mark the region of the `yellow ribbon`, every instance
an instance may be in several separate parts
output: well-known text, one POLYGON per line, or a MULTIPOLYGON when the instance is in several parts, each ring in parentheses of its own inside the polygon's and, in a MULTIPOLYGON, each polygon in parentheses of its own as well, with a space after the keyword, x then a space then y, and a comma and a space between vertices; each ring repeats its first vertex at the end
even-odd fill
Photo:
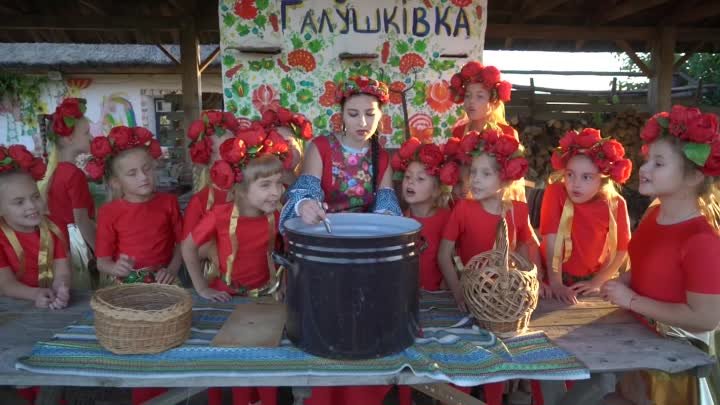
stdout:
POLYGON ((214 187, 213 185, 209 185, 208 188, 208 198, 206 204, 205 211, 206 213, 213 207, 215 198, 214 187))
POLYGON ((231 241, 232 250, 226 261, 226 268, 224 280, 228 286, 232 286, 232 274, 235 257, 237 250, 238 246, 237 237, 236 233, 239 215, 239 211, 237 205, 233 204, 233 208, 230 219, 229 226, 229 237, 231 241))
MULTIPOLYGON (((41 288, 50 288, 54 277, 53 270, 54 249, 53 235, 65 244, 64 237, 57 226, 46 218, 43 218, 39 226, 40 236, 38 255, 38 283, 41 288)), ((18 240, 16 233, 2 220, 0 223, 0 227, 11 245, 18 259, 19 267, 16 277, 21 278, 26 269, 26 265, 24 251, 18 240)))
POLYGON ((9 227, 4 219, 0 219, 0 228, 5 236, 8 240, 18 260, 19 265, 19 269, 16 274, 16 279, 21 279, 25 271, 25 260, 24 251, 14 231, 9 227))

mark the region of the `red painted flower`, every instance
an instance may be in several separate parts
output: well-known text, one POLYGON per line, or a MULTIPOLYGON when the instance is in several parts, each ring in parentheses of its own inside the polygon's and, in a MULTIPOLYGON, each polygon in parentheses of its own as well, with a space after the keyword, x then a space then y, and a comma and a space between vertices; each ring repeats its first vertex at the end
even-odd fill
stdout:
POLYGON ((452 107, 454 103, 451 97, 448 81, 442 80, 432 84, 426 88, 426 100, 428 105, 436 112, 441 114, 447 112, 452 107))
POLYGON ((269 109, 277 110, 280 107, 279 94, 271 85, 263 84, 253 91, 252 98, 252 103, 256 110, 262 114, 264 112, 269 109))
POLYGON ((234 8, 235 14, 244 19, 248 20, 252 20, 256 18, 258 14, 258 10, 255 4, 255 0, 237 0, 234 8))
POLYGON ((431 143, 433 139, 434 129, 432 118, 430 115, 423 113, 416 113, 409 119, 408 124, 411 137, 419 139, 421 143, 431 143))
POLYGON ((331 124, 331 127, 334 132, 341 132, 343 128, 343 119, 341 114, 340 113, 336 113, 331 116, 330 120, 331 124))

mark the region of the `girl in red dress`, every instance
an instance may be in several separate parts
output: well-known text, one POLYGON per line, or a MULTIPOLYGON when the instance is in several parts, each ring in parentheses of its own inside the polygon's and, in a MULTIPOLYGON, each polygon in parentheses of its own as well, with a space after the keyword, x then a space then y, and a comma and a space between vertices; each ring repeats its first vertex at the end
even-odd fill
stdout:
MULTIPOLYGON (((220 160, 215 162, 211 171, 211 177, 215 185, 224 190, 233 189, 234 202, 214 206, 202 219, 183 242, 182 252, 195 289, 200 296, 209 300, 227 302, 234 295, 246 295, 255 296, 274 292, 279 282, 270 255, 276 245, 279 214, 277 210, 283 191, 282 177, 284 169, 290 168, 292 157, 287 144, 277 132, 265 133, 260 127, 237 131, 237 137, 225 141, 220 148, 220 160), (200 247, 212 239, 216 240, 220 267, 219 277, 208 279, 203 276, 200 261, 200 247)), ((255 388, 232 388, 234 405, 246 405, 258 397, 264 405, 274 405, 277 401, 277 387, 259 387, 255 388)), ((221 404, 220 390, 214 387, 209 394, 211 404, 221 404)))
POLYGON ((445 228, 439 250, 438 259, 445 281, 452 292, 460 310, 467 311, 453 259, 453 253, 456 248, 462 263, 466 264, 473 256, 492 249, 496 235, 496 229, 502 214, 507 220, 512 248, 540 266, 540 259, 537 239, 529 223, 528 207, 526 203, 508 199, 505 194, 510 183, 523 177, 528 167, 528 161, 522 156, 523 148, 512 134, 489 128, 481 133, 471 132, 460 142, 446 145, 446 153, 457 158, 469 167, 470 198, 464 199, 457 202, 445 228))
POLYGON ((452 187, 456 184, 459 178, 459 166, 454 161, 446 160, 441 148, 434 144, 428 144, 422 145, 417 138, 412 138, 402 144, 399 150, 393 157, 391 163, 395 177, 402 179, 401 191, 404 201, 409 205, 405 215, 418 221, 422 224, 421 236, 425 242, 425 247, 420 256, 420 287, 429 291, 440 291, 443 278, 437 260, 437 254, 443 229, 450 215, 450 211, 447 207, 452 187))
MULTIPOLYGON (((661 112, 650 119, 641 133, 648 159, 639 170, 640 181, 639 192, 644 195, 655 197, 659 204, 650 207, 635 232, 629 246, 629 253, 632 269, 617 280, 608 281, 602 289, 605 298, 616 304, 637 314, 645 324, 664 336, 682 337, 706 347, 712 344, 712 335, 720 322, 720 217, 720 192, 718 188, 718 177, 720 173, 720 135, 718 131, 718 116, 695 109, 675 105, 670 112, 661 112)), ((647 371, 635 376, 630 384, 620 383, 622 396, 637 402, 667 405, 698 403, 712 403, 708 389, 708 382, 687 374, 660 375, 660 373, 647 371)), ((712 387, 717 395, 718 387, 712 387)))
POLYGON ((58 105, 53 115, 49 116, 48 127, 41 131, 44 148, 48 157, 48 169, 44 179, 38 185, 42 195, 46 199, 50 217, 63 231, 67 231, 70 248, 74 288, 89 288, 96 284, 88 268, 88 262, 95 247, 96 225, 94 220, 95 214, 94 202, 85 173, 75 165, 76 158, 81 154, 89 152, 92 137, 89 132, 89 121, 84 117, 85 101, 77 98, 67 98, 58 105))
POLYGON ((543 296, 553 295, 559 300, 568 303, 577 303, 577 296, 597 293, 602 285, 616 274, 627 259, 627 249, 630 238, 629 218, 625 201, 618 191, 617 185, 625 183, 631 174, 632 162, 626 158, 623 146, 615 140, 601 137, 600 130, 587 128, 580 132, 570 131, 565 134, 552 156, 552 166, 558 171, 550 176, 550 182, 545 191, 542 204, 540 231, 543 240, 541 248, 544 255, 548 276, 550 291, 543 287, 543 296))
MULTIPOLYGON (((46 166, 42 159, 36 158, 22 145, 12 145, 7 148, 0 146, 0 296, 33 301, 38 308, 62 309, 67 306, 70 298, 71 272, 65 234, 53 221, 45 216, 46 207, 36 182, 42 179, 46 171, 46 166)), ((17 394, 29 403, 35 403, 39 387, 17 389, 17 394)))

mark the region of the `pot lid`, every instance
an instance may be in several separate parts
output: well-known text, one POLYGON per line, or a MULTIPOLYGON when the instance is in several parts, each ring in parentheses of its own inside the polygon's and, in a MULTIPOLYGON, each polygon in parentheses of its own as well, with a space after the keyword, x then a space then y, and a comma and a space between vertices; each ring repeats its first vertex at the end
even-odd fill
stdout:
POLYGON ((328 233, 323 223, 313 225, 307 224, 298 217, 287 220, 283 225, 287 231, 309 236, 343 238, 380 238, 397 236, 420 231, 422 225, 414 219, 398 216, 369 213, 335 213, 327 215, 331 222, 332 234, 328 233))

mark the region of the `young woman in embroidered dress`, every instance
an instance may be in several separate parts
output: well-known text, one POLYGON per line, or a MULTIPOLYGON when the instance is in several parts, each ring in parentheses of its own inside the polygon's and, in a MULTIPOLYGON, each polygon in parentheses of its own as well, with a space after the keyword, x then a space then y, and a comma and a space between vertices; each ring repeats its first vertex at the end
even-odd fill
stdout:
POLYGON ((85 173, 74 164, 80 154, 89 152, 92 137, 89 132, 89 121, 84 117, 85 101, 77 98, 69 98, 62 101, 53 114, 47 117, 46 123, 41 126, 41 134, 48 161, 48 169, 44 179, 37 184, 47 203, 50 218, 67 234, 70 248, 74 288, 88 288, 97 286, 97 274, 90 274, 88 263, 95 248, 96 225, 94 220, 95 216, 95 206, 85 173))
MULTIPOLYGON (((717 116, 692 108, 674 106, 670 113, 662 112, 650 118, 641 134, 647 159, 640 169, 639 193, 654 197, 658 203, 650 207, 635 232, 629 246, 629 253, 632 269, 617 280, 608 281, 601 290, 605 298, 616 304, 637 314, 644 323, 663 336, 683 339, 712 352, 718 350, 714 335, 720 321, 720 215, 720 192, 718 188, 718 177, 720 173, 720 136, 717 116)), ((621 395, 635 403, 652 403, 660 405, 712 404, 712 395, 718 396, 718 387, 712 384, 712 379, 699 380, 690 374, 665 374, 648 371, 625 376, 621 384, 621 395)), ((632 403, 615 398, 616 403, 632 403)))
MULTIPOLYGON (((223 190, 233 189, 234 203, 215 205, 202 219, 182 243, 182 252, 194 286, 199 295, 209 300, 227 302, 234 295, 246 295, 255 296, 272 293, 277 289, 279 281, 270 255, 276 246, 279 215, 277 210, 284 188, 282 182, 283 171, 291 166, 293 159, 288 145, 280 134, 274 131, 267 134, 259 126, 237 131, 237 137, 226 140, 220 147, 220 159, 214 163, 210 175, 214 185, 223 190), (214 239, 217 244, 220 268, 219 275, 209 280, 203 276, 200 261, 200 246, 214 239)), ((277 400, 277 388, 273 387, 252 388, 232 388, 234 405, 245 405, 252 402, 253 396, 258 397, 264 405, 274 405, 277 400)), ((209 404, 218 405, 222 403, 220 389, 210 388, 209 393, 209 404)))
POLYGON ((459 181, 459 167, 456 162, 446 159, 441 147, 434 144, 421 144, 417 138, 412 138, 402 144, 399 150, 392 158, 391 165, 396 179, 402 179, 401 191, 404 201, 409 205, 404 215, 416 220, 422 224, 421 236, 425 243, 425 247, 420 256, 420 280, 421 288, 430 291, 440 290, 443 279, 437 260, 437 254, 443 230, 450 215, 448 204, 452 188, 459 181))
POLYGON ((607 280, 613 278, 627 259, 627 249, 630 238, 629 218, 625 201, 618 191, 618 185, 625 183, 632 172, 632 162, 626 158, 623 146, 615 140, 608 138, 602 139, 599 129, 587 128, 580 132, 570 131, 564 135, 552 156, 552 166, 557 171, 551 176, 542 201, 540 231, 543 240, 541 248, 548 271, 547 279, 550 289, 543 284, 542 297, 551 295, 565 303, 576 303, 578 296, 596 293, 607 280))
MULTIPOLYGON (((450 89, 453 100, 456 104, 463 104, 464 115, 454 126, 452 132, 453 138, 460 140, 471 131, 481 132, 486 129, 498 129, 519 139, 516 131, 506 121, 504 103, 510 101, 512 85, 508 82, 501 79, 501 73, 495 66, 485 66, 478 61, 470 61, 451 77, 450 89)), ((461 182, 454 191, 457 198, 465 198, 469 192, 468 175, 467 167, 462 171, 461 182)), ((524 183, 521 187, 517 185, 512 186, 518 189, 518 196, 524 196, 524 183)))
MULTIPOLYGON (((289 218, 299 216, 307 223, 318 223, 326 217, 326 212, 371 212, 401 215, 399 204, 392 186, 392 170, 389 166, 389 155, 379 144, 377 132, 382 116, 381 106, 389 100, 389 90, 386 84, 366 77, 354 77, 339 85, 335 100, 341 105, 344 129, 342 133, 316 137, 307 147, 302 166, 302 173, 288 191, 287 198, 281 217, 281 223, 289 218)), ((337 404, 357 405, 369 405, 380 404, 391 387, 387 386, 372 387, 343 387, 313 388, 311 398, 306 401, 312 405, 337 404)))

